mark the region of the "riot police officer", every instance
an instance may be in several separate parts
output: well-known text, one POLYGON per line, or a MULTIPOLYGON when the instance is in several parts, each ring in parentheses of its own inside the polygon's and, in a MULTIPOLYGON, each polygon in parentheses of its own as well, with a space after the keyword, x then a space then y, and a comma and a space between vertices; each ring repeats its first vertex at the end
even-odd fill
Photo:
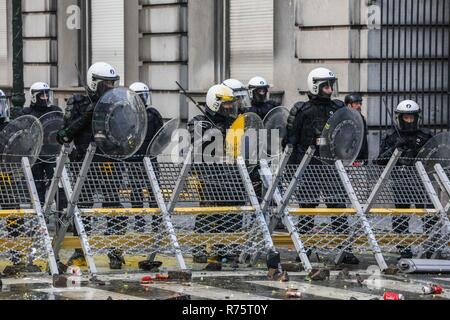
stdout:
MULTIPOLYGON (((398 129, 392 128, 386 133, 382 141, 379 158, 377 160, 378 165, 386 165, 396 149, 401 149, 403 152, 401 157, 397 163, 397 166, 414 166, 416 158, 420 150, 433 136, 430 130, 420 127, 421 119, 421 107, 414 101, 410 100, 406 100, 399 103, 395 110, 395 124, 398 129)), ((409 233, 409 219, 406 215, 392 218, 392 226, 395 233, 402 234, 409 233)), ((401 186, 394 186, 395 207, 400 209, 405 208, 410 208, 410 204, 405 204, 401 202, 402 193, 401 186)), ((409 248, 398 246, 398 249, 402 258, 412 258, 413 254, 409 248)), ((435 218, 428 222, 428 218, 423 220, 427 234, 431 225, 436 223, 435 218)))
MULTIPOLYGON (((88 147, 94 140, 92 125, 92 120, 95 107, 97 103, 105 93, 114 88, 118 87, 120 78, 114 67, 107 63, 103 62, 99 62, 92 65, 89 69, 87 75, 87 95, 74 94, 68 101, 65 116, 65 124, 63 129, 58 132, 57 137, 60 144, 74 142, 75 149, 70 156, 71 162, 82 162, 87 152, 88 147)), ((113 234, 122 233, 125 225, 126 217, 119 216, 112 218, 107 218, 107 234, 113 234)), ((110 248, 108 255, 111 269, 120 269, 125 262, 121 252, 114 248, 110 248)), ((68 264, 84 264, 85 262, 82 250, 77 249, 72 257, 69 259, 68 264)), ((93 160, 95 162, 114 162, 110 158, 96 154, 93 160)), ((90 230, 90 223, 87 218, 84 222, 88 233, 90 230)))
MULTIPOLYGON (((322 140, 321 137, 326 124, 331 117, 340 109, 346 107, 343 101, 331 99, 333 96, 337 96, 338 79, 332 71, 326 68, 318 68, 311 71, 308 77, 308 95, 309 101, 296 103, 291 110, 288 120, 288 133, 283 144, 293 146, 293 152, 289 162, 291 164, 299 164, 310 146, 317 146, 314 159, 310 163, 314 165, 321 164, 319 156, 319 147, 322 140)), ((349 229, 348 220, 344 217, 332 217, 332 227, 335 232, 342 233, 348 233, 349 229)), ((301 217, 299 224, 299 233, 310 233, 314 226, 314 219, 310 216, 301 217)), ((359 264, 358 260, 351 252, 345 252, 342 262, 346 264, 359 264)), ((318 206, 318 203, 312 203, 304 204, 300 203, 299 205, 304 208, 314 208, 318 206)), ((333 207, 338 208, 345 208, 344 204, 334 204, 333 207)), ((334 194, 326 194, 325 197, 332 198, 334 194)), ((324 185, 323 193, 330 189, 324 185)))
MULTIPOLYGON (((212 129, 216 129, 220 131, 221 139, 225 140, 226 133, 238 116, 238 107, 237 100, 232 89, 224 85, 215 85, 208 90, 206 101, 206 115, 200 115, 193 118, 188 124, 188 128, 192 138, 193 144, 195 139, 202 138, 205 133, 212 129)), ((241 220, 240 215, 199 215, 196 219, 194 230, 199 233, 218 232, 233 232, 236 228, 240 228, 241 220), (211 228, 215 229, 212 232, 211 228)), ((194 258, 194 262, 203 263, 207 263, 207 253, 205 248, 197 248, 194 258)), ((201 201, 201 206, 220 206, 222 203, 209 201, 205 199, 201 201)), ((202 154, 206 147, 215 141, 202 142, 202 154)), ((200 183, 207 185, 209 181, 200 181, 200 183)), ((215 248, 220 252, 220 245, 216 245, 215 248)), ((201 194, 202 199, 205 195, 201 194)), ((230 205, 229 202, 224 205, 230 205)))
POLYGON ((262 78, 263 77, 256 76, 249 81, 248 86, 249 94, 250 92, 251 106, 249 112, 253 112, 259 115, 263 120, 270 111, 278 106, 278 104, 272 100, 268 100, 268 95, 270 86, 266 79, 262 78))
MULTIPOLYGON (((30 88, 31 101, 30 106, 22 110, 22 115, 31 115, 39 119, 46 114, 52 112, 63 112, 60 107, 53 105, 53 92, 47 83, 41 82, 36 82, 30 88)), ((32 168, 33 176, 36 182, 36 186, 41 204, 45 202, 45 198, 47 181, 51 181, 53 179, 55 163, 47 163, 38 159, 32 168)))
POLYGON ((152 98, 151 94, 150 89, 147 85, 141 82, 137 82, 132 84, 129 88, 132 91, 137 93, 140 97, 145 105, 148 119, 147 133, 143 144, 136 154, 136 156, 132 158, 138 162, 142 162, 150 143, 159 130, 163 127, 164 123, 163 119, 161 115, 157 109, 152 105, 152 98))
POLYGON ((360 113, 364 124, 364 132, 363 143, 359 154, 355 162, 359 164, 364 164, 368 162, 369 156, 368 139, 367 141, 368 133, 367 122, 365 118, 362 113, 362 109, 363 99, 361 95, 357 93, 351 93, 345 97, 345 105, 350 108, 354 109, 360 113))
MULTIPOLYGON (((163 127, 164 123, 163 118, 156 108, 153 107, 152 102, 152 98, 149 86, 141 82, 135 82, 128 88, 132 91, 138 94, 145 106, 148 120, 147 125, 147 132, 143 143, 140 149, 137 151, 135 156, 130 159, 131 162, 139 162, 141 163, 146 155, 148 147, 159 130, 163 127)), ((143 234, 146 223, 144 217, 137 215, 135 218, 135 231, 143 234)), ((157 263, 154 262, 147 259, 138 263, 140 269, 142 269, 150 272, 157 263)), ((156 218, 152 220, 152 226, 156 231, 159 223, 156 218)), ((157 166, 156 160, 153 165, 157 166)), ((154 202, 152 205, 157 206, 154 202)))
POLYGON ((234 79, 226 79, 222 84, 226 86, 232 90, 238 106, 239 113, 243 113, 250 112, 251 104, 249 94, 247 89, 241 81, 234 79))

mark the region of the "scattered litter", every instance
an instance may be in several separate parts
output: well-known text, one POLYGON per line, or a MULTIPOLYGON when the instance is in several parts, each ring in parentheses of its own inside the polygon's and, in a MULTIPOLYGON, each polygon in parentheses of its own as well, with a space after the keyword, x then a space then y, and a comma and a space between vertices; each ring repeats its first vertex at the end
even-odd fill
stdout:
POLYGON ((155 278, 156 280, 161 281, 165 281, 169 280, 169 277, 164 275, 158 274, 157 274, 155 278))
POLYGON ((204 270, 207 271, 222 271, 222 264, 217 262, 212 262, 210 263, 206 266, 204 270))
POLYGON ((330 270, 328 269, 311 269, 313 270, 309 273, 308 278, 309 279, 312 281, 320 281, 329 280, 330 278, 330 270))
POLYGON ((383 298, 385 300, 405 300, 404 296, 402 294, 398 294, 393 292, 385 292, 383 298))
POLYGON ((340 274, 338 274, 336 279, 339 280, 347 280, 351 279, 351 277, 350 273, 348 269, 343 269, 343 270, 338 273, 340 274))
POLYGON ((77 276, 81 276, 82 274, 82 272, 80 268, 76 266, 72 266, 67 269, 67 274, 77 276))
POLYGON ((269 269, 267 276, 268 280, 275 281, 288 282, 289 280, 289 276, 287 272, 285 271, 281 272, 277 269, 269 269))
POLYGON ((301 264, 295 263, 282 263, 281 266, 282 266, 282 270, 289 272, 299 272, 303 271, 301 264))
POLYGON ((170 271, 168 272, 168 276, 170 280, 178 281, 182 281, 190 282, 192 279, 192 272, 189 270, 181 270, 179 271, 170 271))
POLYGON ((360 274, 356 274, 356 280, 358 285, 362 287, 364 285, 364 281, 361 275, 360 274))
POLYGON ((438 285, 427 285, 422 287, 422 292, 423 290, 424 295, 439 295, 443 293, 443 287, 438 285))
POLYGON ((302 293, 297 289, 290 288, 288 289, 287 289, 286 293, 286 297, 289 298, 300 298, 302 297, 302 293))
POLYGON ((151 276, 144 276, 143 278, 142 276, 141 283, 142 284, 147 284, 151 283, 153 279, 152 278, 151 276))
POLYGON ((389 275, 395 275, 397 274, 399 270, 397 266, 393 265, 391 265, 386 269, 384 270, 384 274, 389 275))

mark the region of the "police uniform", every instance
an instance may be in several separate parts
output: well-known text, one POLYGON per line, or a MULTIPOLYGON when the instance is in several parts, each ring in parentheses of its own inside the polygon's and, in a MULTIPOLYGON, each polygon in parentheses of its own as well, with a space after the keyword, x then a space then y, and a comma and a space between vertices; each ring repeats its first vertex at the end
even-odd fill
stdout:
MULTIPOLYGON (((416 131, 410 132, 397 132, 397 130, 390 129, 384 137, 381 145, 379 158, 377 160, 378 165, 386 165, 396 149, 399 148, 403 150, 402 156, 397 163, 396 166, 414 166, 416 157, 422 148, 433 136, 430 130, 425 128, 421 128, 416 131)), ((406 216, 401 216, 399 217, 394 217, 392 222, 394 231, 396 233, 402 234, 409 233, 409 218, 406 216)), ((396 202, 394 207, 401 209, 406 208, 410 208, 410 204, 402 204, 401 198, 404 191, 401 185, 394 185, 393 188, 394 198, 396 202)), ((438 218, 425 219, 424 217, 425 232, 430 233, 432 226, 437 222, 438 218)), ((416 205, 418 208, 424 205, 416 205)))
MULTIPOLYGON (((45 202, 45 198, 47 181, 52 181, 54 174, 54 170, 56 166, 56 163, 45 163, 38 159, 32 167, 32 171, 40 201, 42 204, 45 202)), ((43 116, 48 113, 55 112, 62 112, 61 108, 57 106, 40 106, 32 104, 28 108, 24 108, 21 113, 21 116, 28 115, 34 116, 39 119, 43 116)))
POLYGON ((280 105, 271 100, 266 101, 261 103, 258 103, 253 100, 252 102, 252 106, 246 110, 246 113, 252 112, 257 114, 262 120, 264 120, 268 113, 275 108, 279 106, 280 105))
MULTIPOLYGON (((288 120, 288 133, 282 144, 293 146, 293 152, 288 164, 300 164, 306 152, 310 146, 316 146, 314 157, 319 157, 319 148, 323 131, 328 120, 340 109, 345 107, 345 103, 339 100, 334 100, 323 98, 309 94, 310 101, 306 102, 299 102, 295 104, 290 113, 288 120)), ((348 223, 346 218, 338 217, 332 217, 332 223, 333 229, 337 232, 348 232, 348 223)), ((314 228, 314 218, 309 216, 302 217, 299 233, 309 233, 314 228)), ((316 208, 320 203, 307 204, 299 203, 299 206, 303 208, 316 208)), ((312 165, 319 165, 323 163, 317 158, 313 158, 310 163, 312 165)), ((345 205, 336 203, 331 206, 336 208, 345 208, 345 205)), ((319 188, 325 192, 330 189, 327 185, 319 188)), ((334 194, 324 194, 325 197, 332 198, 334 194)))

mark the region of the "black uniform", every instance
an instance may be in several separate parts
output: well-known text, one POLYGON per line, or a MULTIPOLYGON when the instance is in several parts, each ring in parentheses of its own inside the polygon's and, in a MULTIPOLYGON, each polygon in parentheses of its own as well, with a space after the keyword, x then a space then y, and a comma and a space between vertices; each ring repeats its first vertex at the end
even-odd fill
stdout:
MULTIPOLYGON (((199 215, 196 219, 194 230, 199 233, 222 232, 234 232, 240 229, 242 224, 242 219, 241 215, 228 214, 230 215, 199 215)), ((225 117, 219 114, 209 115, 209 116, 219 130, 221 131, 225 145, 225 139, 227 131, 235 121, 235 119, 225 117)), ((193 144, 195 136, 194 130, 197 122, 202 122, 202 134, 211 129, 215 128, 205 115, 200 115, 193 118, 188 124, 188 129, 191 134, 193 144)), ((222 203, 215 201, 208 201, 205 199, 200 202, 201 206, 208 206, 246 205, 243 203, 229 203, 231 202, 222 203)), ((214 188, 208 188, 208 181, 200 181, 204 186, 203 190, 214 190, 214 188)), ((202 145, 202 152, 210 144, 215 141, 210 142, 204 142, 202 145)), ((215 245, 213 250, 214 250, 220 253, 222 245, 215 245)), ((200 194, 201 199, 205 197, 205 194, 200 194)))
MULTIPOLYGON (((76 94, 68 100, 65 116, 65 122, 63 130, 65 131, 66 137, 74 142, 75 148, 69 157, 72 162, 82 162, 86 156, 87 150, 90 144, 95 141, 92 128, 92 120, 95 107, 99 99, 96 95, 91 97, 76 94)), ((111 218, 107 218, 107 228, 104 235, 125 234, 127 225, 127 217, 123 216, 119 216, 111 218)), ((101 156, 101 150, 97 150, 96 154, 93 159, 93 162, 102 162, 106 165, 115 161, 108 157, 101 156)), ((83 217, 83 223, 88 234, 92 231, 90 217, 83 217)), ((121 203, 108 203, 108 207, 120 207, 121 203)), ((114 249, 109 253, 114 256, 119 256, 114 249)), ((102 190, 104 186, 99 186, 98 190, 102 190)), ((97 181, 101 184, 103 181, 97 181)))
POLYGON ((264 119, 271 110, 279 106, 280 105, 271 100, 266 101, 261 103, 258 103, 254 101, 252 101, 252 106, 246 110, 246 114, 248 112, 252 112, 258 114, 263 121, 264 119))
MULTIPOLYGON (((32 171, 40 201, 43 204, 45 201, 45 196, 47 185, 47 181, 52 181, 54 174, 54 170, 56 166, 56 163, 45 163, 38 159, 33 166, 32 171)), ((33 116, 39 119, 46 114, 52 112, 62 112, 61 108, 57 106, 40 106, 32 104, 28 108, 24 108, 20 116, 29 115, 33 116)))
MULTIPOLYGON (((146 136, 142 145, 140 149, 136 152, 135 156, 129 159, 130 162, 137 162, 142 163, 145 156, 146 156, 147 150, 152 140, 161 128, 163 127, 164 123, 163 119, 161 115, 155 108, 151 107, 147 107, 146 110, 148 118, 148 124, 146 136)), ((145 218, 142 216, 135 216, 135 230, 140 233, 144 232, 145 224, 145 218)), ((158 226, 157 219, 153 219, 152 226, 156 227, 158 226)), ((133 192, 140 192, 140 190, 133 190, 133 192)), ((154 202, 148 205, 156 205, 154 202)), ((158 165, 155 162, 154 165, 158 165)))
POLYGON ((364 132, 363 143, 359 154, 356 160, 357 161, 361 163, 367 163, 367 162, 369 158, 368 136, 368 131, 367 122, 364 116, 361 114, 362 120, 363 118, 364 128, 364 132))
POLYGON ((137 151, 135 156, 131 158, 131 161, 136 162, 142 162, 146 154, 148 148, 152 140, 161 128, 163 127, 164 123, 163 119, 161 115, 155 108, 151 107, 147 107, 146 110, 148 118, 148 124, 146 136, 141 148, 137 151))
MULTIPOLYGON (((414 166, 416 158, 420 150, 433 136, 429 129, 422 128, 413 132, 400 132, 400 137, 398 131, 392 129, 388 131, 383 139, 380 151, 380 155, 376 162, 380 165, 386 165, 396 149, 398 148, 403 150, 402 156, 397 163, 396 166, 414 166)), ((393 217, 393 228, 395 233, 403 234, 408 232, 409 227, 408 223, 409 219, 407 216, 393 217)), ((397 188, 394 184, 393 189, 396 208, 410 208, 411 205, 402 203, 401 198, 401 193, 405 191, 400 184, 397 188)), ((426 233, 429 233, 431 228, 437 221, 434 217, 432 220, 426 219, 423 220, 426 233)), ((421 205, 416 205, 416 207, 421 207, 421 205)))
MULTIPOLYGON (((317 141, 322 135, 325 126, 329 119, 340 109, 346 107, 342 101, 323 98, 317 96, 309 95, 310 100, 307 102, 299 102, 295 104, 290 113, 288 121, 288 134, 284 141, 284 145, 292 145, 293 152, 288 164, 300 164, 308 148, 313 145, 317 145, 317 141)), ((348 232, 348 221, 344 218, 340 218, 332 217, 332 225, 334 230, 338 232, 348 232)), ((300 222, 300 233, 308 233, 314 228, 314 218, 309 216, 304 216, 300 222)), ((301 208, 316 208, 320 203, 306 204, 298 203, 301 208)), ((311 165, 319 165, 323 163, 316 158, 312 158, 311 165)), ((335 203, 332 207, 339 208, 345 208, 345 205, 335 203)), ((330 187, 324 186, 321 190, 330 192, 330 187)), ((333 194, 323 194, 327 198, 333 198, 333 194)), ((319 156, 319 148, 316 148, 315 156, 319 156)))

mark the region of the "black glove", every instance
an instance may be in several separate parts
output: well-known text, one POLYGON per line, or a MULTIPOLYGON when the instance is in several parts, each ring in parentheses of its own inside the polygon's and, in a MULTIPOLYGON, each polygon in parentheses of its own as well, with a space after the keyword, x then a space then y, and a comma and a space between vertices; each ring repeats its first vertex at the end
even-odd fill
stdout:
POLYGON ((56 137, 57 141, 60 145, 64 145, 66 143, 70 143, 73 139, 69 137, 69 136, 66 130, 63 129, 63 130, 58 131, 56 137))
POLYGON ((409 148, 409 143, 408 139, 407 139, 400 137, 397 142, 395 146, 396 149, 400 149, 404 150, 409 148))

